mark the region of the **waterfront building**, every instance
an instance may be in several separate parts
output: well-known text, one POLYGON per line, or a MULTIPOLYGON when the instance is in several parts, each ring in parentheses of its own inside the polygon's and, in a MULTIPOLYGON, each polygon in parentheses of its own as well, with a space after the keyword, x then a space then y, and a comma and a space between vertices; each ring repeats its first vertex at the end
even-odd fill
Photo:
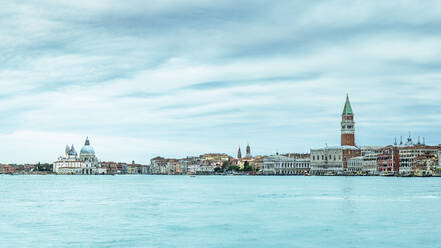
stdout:
POLYGON ((343 161, 343 151, 341 147, 324 147, 326 148, 315 149, 311 149, 310 157, 311 169, 311 173, 317 175, 340 174, 344 172, 343 161))
POLYGON ((402 174, 406 174, 411 173, 414 169, 414 162, 415 164, 417 158, 421 156, 430 157, 434 157, 439 151, 440 150, 438 146, 428 146, 420 144, 421 145, 416 145, 401 147, 399 149, 399 173, 402 174))
POLYGON ((250 162, 249 160, 249 165, 252 167, 255 172, 260 173, 261 173, 264 167, 264 156, 259 156, 261 155, 254 157, 250 162))
POLYGON ((65 152, 65 156, 60 156, 57 161, 53 163, 53 172, 60 174, 104 174, 108 171, 104 168, 101 168, 100 164, 96 156, 93 148, 90 144, 90 142, 87 137, 85 143, 80 152, 79 156, 74 147, 74 145, 70 146, 66 146, 65 152))
POLYGON ((383 148, 381 152, 379 153, 377 158, 378 168, 377 170, 381 173, 388 173, 392 172, 392 173, 398 170, 398 166, 399 162, 398 157, 398 150, 396 147, 388 146, 383 148))
POLYGON ((269 156, 264 158, 264 166, 263 173, 266 175, 287 174, 290 174, 294 167, 295 159, 277 154, 275 155, 269 156))
POLYGON ((109 174, 113 174, 111 175, 117 174, 121 174, 123 173, 119 170, 116 162, 100 162, 100 167, 106 169, 108 175, 109 174))
POLYGON ((427 154, 417 156, 413 159, 412 174, 418 176, 431 176, 437 173, 438 165, 438 154, 436 153, 425 153, 427 154))
POLYGON ((379 155, 378 162, 379 164, 378 169, 379 171, 392 172, 396 174, 406 175, 410 175, 414 173, 415 169, 415 163, 418 159, 419 162, 424 157, 432 157, 437 156, 437 154, 440 150, 440 146, 431 146, 425 144, 425 137, 422 142, 419 136, 416 144, 409 133, 408 139, 404 142, 401 136, 399 144, 396 139, 393 146, 384 147, 379 155))
POLYGON ((363 156, 362 172, 367 174, 370 175, 377 175, 378 173, 378 161, 379 151, 376 153, 373 152, 365 154, 363 156))
POLYGON ((151 168, 153 174, 166 174, 167 170, 168 160, 162 157, 158 156, 158 157, 153 158, 150 160, 150 164, 151 168))
POLYGON ((15 173, 15 168, 13 166, 4 164, 0 164, 0 174, 10 174, 15 173))
POLYGON ((311 173, 319 175, 342 174, 347 170, 347 165, 349 159, 361 156, 361 149, 355 145, 355 127, 354 114, 347 94, 343 111, 341 117, 341 146, 335 147, 328 147, 317 149, 311 149, 310 157, 311 165, 311 173))
POLYGON ((149 172, 150 167, 148 165, 144 165, 135 163, 135 161, 132 161, 132 163, 127 165, 127 174, 148 174, 149 172))
POLYGON ((350 158, 348 159, 347 170, 350 174, 358 174, 362 172, 363 166, 363 156, 358 156, 360 157, 356 157, 350 158))
POLYGON ((277 154, 276 155, 268 156, 263 159, 263 174, 268 175, 302 175, 309 172, 310 166, 310 160, 303 158, 297 158, 289 157, 277 154))

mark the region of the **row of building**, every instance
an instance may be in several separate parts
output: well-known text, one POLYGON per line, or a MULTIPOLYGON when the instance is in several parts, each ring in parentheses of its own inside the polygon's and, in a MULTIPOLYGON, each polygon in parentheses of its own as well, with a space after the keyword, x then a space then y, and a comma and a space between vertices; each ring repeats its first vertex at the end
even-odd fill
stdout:
MULTIPOLYGON (((275 175, 375 175, 429 176, 441 174, 441 145, 435 146, 425 145, 425 139, 414 142, 409 134, 406 142, 395 140, 394 144, 382 147, 372 146, 358 146, 355 142, 355 125, 353 109, 347 95, 341 119, 341 135, 340 146, 327 146, 316 149, 311 149, 309 154, 277 154, 269 156, 252 156, 251 147, 247 145, 246 154, 243 158, 240 146, 236 158, 223 153, 212 153, 178 159, 158 157, 152 158, 149 165, 132 163, 102 162, 96 156, 94 148, 90 145, 90 141, 87 137, 78 155, 74 145, 66 146, 63 156, 59 157, 52 165, 53 174, 83 174, 87 175, 104 174, 171 174, 175 175, 190 174, 212 174, 238 172, 250 174, 275 175)), ((14 173, 15 167, 8 165, 0 165, 0 173, 14 173)), ((29 168, 33 166, 23 166, 25 172, 29 168)))
POLYGON ((150 174, 151 172, 149 165, 136 164, 133 160, 132 163, 112 162, 103 162, 98 159, 88 137, 87 137, 83 146, 78 154, 73 144, 70 146, 67 145, 65 149, 64 155, 59 157, 53 164, 53 172, 57 174, 78 175, 94 175, 113 174, 111 175, 120 174, 150 174))
POLYGON ((264 174, 284 175, 295 174, 330 175, 390 175, 413 176, 437 176, 441 175, 441 145, 435 146, 426 145, 424 138, 415 143, 412 139, 410 133, 406 142, 402 142, 402 137, 399 144, 396 139, 393 145, 383 147, 367 146, 357 146, 355 142, 355 126, 354 115, 351 104, 347 95, 341 119, 341 145, 332 147, 327 146, 317 149, 311 149, 309 158, 290 158, 283 156, 276 155, 264 159, 264 174))

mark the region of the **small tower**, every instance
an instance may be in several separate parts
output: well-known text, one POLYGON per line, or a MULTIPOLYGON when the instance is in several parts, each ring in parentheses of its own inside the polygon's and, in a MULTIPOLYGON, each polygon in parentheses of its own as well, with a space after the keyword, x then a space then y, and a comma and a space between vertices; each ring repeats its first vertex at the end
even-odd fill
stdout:
POLYGON ((65 156, 68 157, 70 150, 70 149, 69 145, 66 145, 65 152, 65 156))
POLYGON ((238 149, 237 158, 240 159, 242 158, 241 150, 240 147, 238 149))
POLYGON ((346 96, 346 100, 344 108, 342 115, 341 128, 341 146, 355 146, 355 127, 354 116, 351 105, 349 100, 348 93, 346 96))
POLYGON ((246 148, 246 158, 251 158, 251 149, 249 143, 246 148))

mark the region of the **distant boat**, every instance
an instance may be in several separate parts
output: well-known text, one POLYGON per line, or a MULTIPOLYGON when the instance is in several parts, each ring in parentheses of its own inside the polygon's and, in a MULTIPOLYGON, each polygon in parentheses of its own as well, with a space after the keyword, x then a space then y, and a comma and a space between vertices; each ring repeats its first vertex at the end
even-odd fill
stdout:
POLYGON ((381 176, 394 176, 395 175, 394 172, 391 171, 387 172, 386 171, 382 173, 381 176))
POLYGON ((197 177, 193 174, 191 174, 190 177, 197 177))

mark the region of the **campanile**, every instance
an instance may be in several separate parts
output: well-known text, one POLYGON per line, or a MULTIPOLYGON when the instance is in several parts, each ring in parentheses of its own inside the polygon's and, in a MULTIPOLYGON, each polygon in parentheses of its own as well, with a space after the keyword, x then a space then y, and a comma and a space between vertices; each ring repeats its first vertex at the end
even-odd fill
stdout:
POLYGON ((344 108, 342 115, 341 128, 341 146, 355 146, 355 127, 354 116, 351 105, 349 100, 348 93, 346 96, 346 100, 344 108))

